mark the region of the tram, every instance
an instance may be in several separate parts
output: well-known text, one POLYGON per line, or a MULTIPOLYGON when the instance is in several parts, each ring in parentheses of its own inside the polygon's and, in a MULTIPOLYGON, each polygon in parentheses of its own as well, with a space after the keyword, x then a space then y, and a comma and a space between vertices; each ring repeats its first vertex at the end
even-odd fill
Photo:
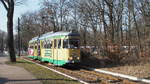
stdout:
POLYGON ((51 63, 55 65, 62 66, 66 64, 73 63, 79 63, 80 61, 80 52, 79 45, 80 41, 79 38, 80 40, 80 35, 78 33, 68 32, 48 32, 48 33, 32 38, 29 42, 28 52, 29 54, 28 58, 29 56, 30 58, 39 60, 43 62, 47 62, 51 63))

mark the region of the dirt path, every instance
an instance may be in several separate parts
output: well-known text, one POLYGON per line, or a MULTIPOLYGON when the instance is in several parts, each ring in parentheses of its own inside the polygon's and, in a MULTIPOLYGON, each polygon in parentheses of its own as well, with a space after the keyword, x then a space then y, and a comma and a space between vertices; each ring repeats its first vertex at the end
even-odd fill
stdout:
POLYGON ((8 57, 4 56, 5 55, 0 54, 0 84, 43 84, 38 80, 30 73, 23 68, 14 66, 6 65, 5 63, 8 59, 8 57))

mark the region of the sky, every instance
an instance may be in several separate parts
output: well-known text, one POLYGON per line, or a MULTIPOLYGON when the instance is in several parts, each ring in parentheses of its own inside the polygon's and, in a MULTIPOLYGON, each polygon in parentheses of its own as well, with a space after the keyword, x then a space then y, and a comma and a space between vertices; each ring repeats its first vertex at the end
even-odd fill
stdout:
MULTIPOLYGON (((17 21, 18 17, 21 17, 21 15, 27 12, 33 12, 39 10, 41 6, 40 2, 43 0, 24 0, 26 1, 22 4, 19 4, 15 5, 14 16, 14 30, 16 25, 17 27, 17 21)), ((7 18, 6 13, 7 13, 5 9, 1 3, 0 4, 0 30, 7 32, 7 18)))

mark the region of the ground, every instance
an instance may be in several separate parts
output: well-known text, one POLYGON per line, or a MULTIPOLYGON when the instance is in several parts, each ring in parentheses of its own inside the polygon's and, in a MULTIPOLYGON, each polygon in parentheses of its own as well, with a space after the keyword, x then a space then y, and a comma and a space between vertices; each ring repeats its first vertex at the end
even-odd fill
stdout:
POLYGON ((17 59, 17 62, 16 63, 12 63, 8 62, 6 63, 8 64, 16 66, 22 67, 31 73, 39 80, 44 84, 79 84, 81 83, 76 80, 73 80, 69 78, 63 76, 49 70, 40 66, 30 62, 28 62, 22 59, 17 59))
POLYGON ((130 65, 118 66, 109 68, 107 67, 103 68, 99 68, 101 69, 114 72, 120 73, 128 75, 135 76, 141 78, 145 78, 150 79, 150 63, 145 63, 147 64, 132 65, 130 65))
POLYGON ((18 58, 16 63, 13 63, 8 61, 8 57, 4 57, 4 56, 0 54, 0 68, 1 66, 0 71, 0 84, 80 84, 80 82, 71 79, 58 74, 42 67, 30 62, 24 61, 26 60, 20 59, 18 58))
POLYGON ((108 61, 110 60, 101 59, 103 58, 98 59, 94 58, 89 58, 91 59, 87 59, 91 61, 87 61, 85 60, 83 61, 83 65, 85 65, 89 67, 94 68, 105 70, 114 72, 124 74, 133 76, 137 77, 142 78, 150 79, 150 59, 145 60, 147 61, 141 60, 140 61, 140 62, 133 64, 135 63, 131 64, 127 63, 123 64, 113 64, 108 61))
POLYGON ((30 73, 23 68, 15 66, 11 66, 4 63, 7 61, 8 61, 8 57, 2 57, 2 54, 0 57, 0 84, 43 84, 38 80, 30 73))

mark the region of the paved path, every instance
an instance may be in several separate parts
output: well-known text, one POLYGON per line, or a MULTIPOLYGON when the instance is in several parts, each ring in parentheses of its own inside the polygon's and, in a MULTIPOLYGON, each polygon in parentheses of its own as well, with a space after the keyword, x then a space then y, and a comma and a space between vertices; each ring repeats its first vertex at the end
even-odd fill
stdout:
POLYGON ((6 65, 5 63, 8 59, 9 58, 1 54, 0 55, 0 84, 43 84, 38 80, 30 73, 23 68, 15 66, 6 65))

